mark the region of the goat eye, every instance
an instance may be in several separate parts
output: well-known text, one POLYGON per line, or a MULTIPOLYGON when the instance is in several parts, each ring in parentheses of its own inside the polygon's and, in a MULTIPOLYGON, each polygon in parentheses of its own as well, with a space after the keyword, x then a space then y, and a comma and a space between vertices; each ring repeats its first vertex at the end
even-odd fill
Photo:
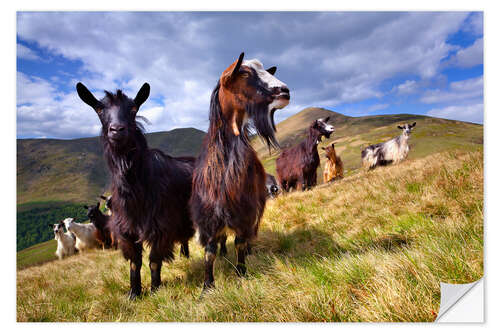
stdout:
POLYGON ((250 77, 249 76, 249 74, 245 72, 241 74, 241 77, 246 78, 250 77))

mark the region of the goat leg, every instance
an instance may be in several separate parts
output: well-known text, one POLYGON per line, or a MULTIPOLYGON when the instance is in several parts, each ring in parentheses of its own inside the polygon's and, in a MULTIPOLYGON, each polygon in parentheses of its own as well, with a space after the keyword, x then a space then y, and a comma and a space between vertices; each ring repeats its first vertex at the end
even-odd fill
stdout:
POLYGON ((240 277, 246 275, 246 269, 245 258, 248 251, 248 244, 246 240, 237 236, 235 239, 235 245, 237 256, 237 260, 238 262, 236 267, 237 273, 240 277))
POLYGON ((222 256, 226 256, 227 252, 226 242, 227 238, 227 237, 225 234, 223 237, 222 235, 219 241, 220 247, 219 254, 222 256))
POLYGON ((180 250, 180 254, 186 258, 189 258, 189 248, 188 241, 183 241, 185 242, 182 242, 180 250))
POLYGON ((205 260, 204 258, 205 273, 203 291, 204 292, 207 290, 215 287, 213 271, 214 262, 216 257, 217 247, 217 241, 210 241, 205 248, 205 260))
POLYGON ((151 273, 151 293, 155 293, 160 286, 161 284, 161 277, 162 257, 155 250, 151 249, 149 260, 150 261, 149 265, 151 273))

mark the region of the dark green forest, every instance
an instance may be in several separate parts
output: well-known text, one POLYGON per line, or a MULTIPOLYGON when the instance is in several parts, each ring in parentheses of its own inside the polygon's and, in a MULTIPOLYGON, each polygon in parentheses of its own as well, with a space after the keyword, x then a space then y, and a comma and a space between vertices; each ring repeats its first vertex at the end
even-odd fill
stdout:
POLYGON ((67 203, 55 206, 51 205, 43 207, 35 207, 17 212, 17 251, 24 249, 35 244, 49 240, 54 238, 52 228, 48 225, 56 223, 68 217, 74 218, 76 222, 83 222, 87 220, 86 211, 83 207, 83 204, 67 203))

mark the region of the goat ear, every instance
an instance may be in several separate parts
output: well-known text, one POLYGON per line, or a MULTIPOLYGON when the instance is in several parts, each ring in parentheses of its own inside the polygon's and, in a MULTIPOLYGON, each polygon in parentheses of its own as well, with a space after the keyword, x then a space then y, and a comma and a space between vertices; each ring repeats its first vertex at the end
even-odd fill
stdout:
POLYGON ((409 127, 415 127, 416 126, 416 122, 415 122, 409 127))
POLYGON ((329 121, 330 117, 329 115, 328 117, 326 117, 323 121, 326 123, 329 121))
POLYGON ((404 128, 400 126, 400 125, 396 126, 400 129, 402 129, 404 128))
POLYGON ((108 200, 107 199, 105 196, 101 195, 100 198, 104 200, 108 200))
POLYGON ((278 67, 275 66, 271 67, 266 70, 269 74, 274 75, 277 69, 277 68, 278 67))
POLYGON ((146 101, 149 96, 150 92, 150 86, 148 83, 144 83, 143 86, 142 86, 134 99, 134 102, 137 109, 138 110, 142 104, 146 101))
POLYGON ((93 94, 80 82, 78 82, 76 86, 76 89, 80 99, 90 106, 99 114, 101 109, 102 111, 103 106, 101 102, 95 98, 93 94))
POLYGON ((244 52, 242 52, 239 57, 233 70, 231 74, 231 78, 232 78, 236 77, 239 72, 239 70, 241 66, 244 56, 244 52))
POLYGON ((88 209, 90 208, 86 205, 83 205, 83 208, 88 209))

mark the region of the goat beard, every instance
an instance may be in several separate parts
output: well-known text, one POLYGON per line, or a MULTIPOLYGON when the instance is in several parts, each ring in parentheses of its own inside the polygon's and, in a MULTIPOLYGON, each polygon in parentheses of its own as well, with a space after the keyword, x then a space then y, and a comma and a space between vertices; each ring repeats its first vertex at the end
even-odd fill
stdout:
POLYGON ((269 110, 267 104, 254 104, 252 103, 247 106, 247 113, 252 122, 248 125, 251 129, 257 133, 267 145, 270 150, 272 146, 278 150, 280 147, 278 142, 275 136, 276 127, 274 121, 274 114, 276 109, 269 110))

